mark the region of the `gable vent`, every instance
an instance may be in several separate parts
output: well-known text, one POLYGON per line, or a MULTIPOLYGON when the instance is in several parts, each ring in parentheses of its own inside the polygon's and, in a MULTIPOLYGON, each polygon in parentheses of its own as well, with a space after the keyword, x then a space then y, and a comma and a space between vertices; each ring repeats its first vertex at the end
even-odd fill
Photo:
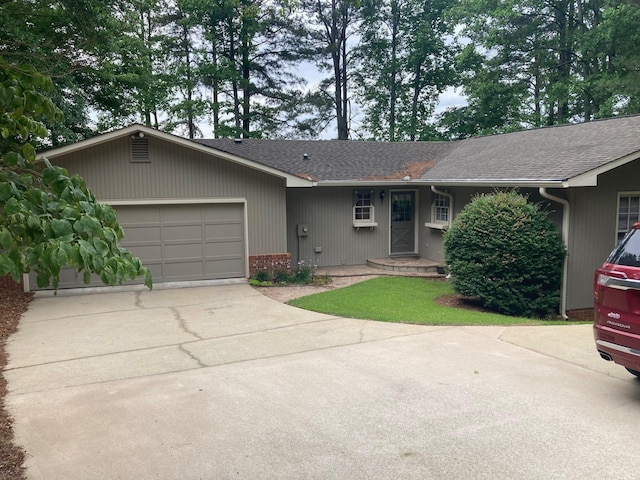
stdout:
POLYGON ((131 162, 150 162, 149 151, 149 143, 148 138, 143 138, 135 137, 131 139, 131 162))

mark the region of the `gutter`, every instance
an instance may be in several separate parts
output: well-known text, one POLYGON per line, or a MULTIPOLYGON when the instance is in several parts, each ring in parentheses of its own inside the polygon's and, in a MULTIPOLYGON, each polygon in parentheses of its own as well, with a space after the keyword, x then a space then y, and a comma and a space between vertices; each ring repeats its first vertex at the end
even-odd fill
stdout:
POLYGON ((542 197, 555 202, 559 203, 563 205, 562 236, 567 253, 563 263, 563 275, 561 291, 561 296, 560 313, 565 320, 569 320, 566 312, 567 294, 568 263, 569 241, 569 230, 570 208, 570 203, 565 199, 558 197, 547 192, 546 187, 540 187, 539 192, 542 197))
POLYGON ((560 180, 538 180, 516 179, 501 180, 489 179, 479 179, 465 180, 455 179, 447 180, 423 178, 409 180, 396 179, 374 180, 361 180, 357 179, 343 180, 318 180, 318 186, 330 187, 359 186, 387 187, 390 186, 408 186, 412 187, 421 186, 429 186, 434 185, 446 187, 476 187, 476 186, 493 188, 510 187, 533 188, 545 187, 543 188, 568 188, 567 182, 560 180))

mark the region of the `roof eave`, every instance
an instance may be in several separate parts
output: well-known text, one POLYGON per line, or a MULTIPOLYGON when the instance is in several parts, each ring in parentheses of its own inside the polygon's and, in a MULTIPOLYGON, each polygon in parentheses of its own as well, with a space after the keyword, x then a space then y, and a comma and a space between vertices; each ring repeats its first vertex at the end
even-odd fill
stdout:
POLYGON ((494 187, 528 187, 537 188, 541 187, 554 188, 566 188, 565 180, 551 179, 542 179, 538 180, 526 179, 439 179, 420 179, 406 180, 391 179, 374 181, 366 180, 336 180, 322 181, 318 182, 318 186, 398 186, 402 185, 411 186, 471 186, 494 187))
POLYGON ((598 176, 608 172, 640 158, 640 151, 636 151, 600 166, 596 168, 570 178, 566 182, 568 187, 598 186, 598 176))
POLYGON ((171 134, 150 128, 140 124, 133 124, 127 127, 109 132, 72 144, 46 151, 37 155, 36 160, 55 158, 66 154, 79 151, 131 135, 142 133, 150 137, 155 137, 208 155, 212 155, 225 160, 284 179, 287 187, 311 187, 315 185, 314 180, 299 177, 229 153, 171 134))

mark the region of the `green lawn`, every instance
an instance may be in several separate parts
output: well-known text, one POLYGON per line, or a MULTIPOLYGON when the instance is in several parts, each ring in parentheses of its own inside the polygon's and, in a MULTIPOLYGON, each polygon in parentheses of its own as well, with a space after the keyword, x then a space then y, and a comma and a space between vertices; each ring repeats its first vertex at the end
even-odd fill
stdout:
POLYGON ((300 308, 344 317, 392 322, 398 322, 431 325, 533 325, 566 324, 566 321, 552 321, 521 318, 441 306, 434 302, 435 298, 454 293, 448 282, 411 277, 380 277, 342 288, 307 296, 290 301, 289 304, 300 308))

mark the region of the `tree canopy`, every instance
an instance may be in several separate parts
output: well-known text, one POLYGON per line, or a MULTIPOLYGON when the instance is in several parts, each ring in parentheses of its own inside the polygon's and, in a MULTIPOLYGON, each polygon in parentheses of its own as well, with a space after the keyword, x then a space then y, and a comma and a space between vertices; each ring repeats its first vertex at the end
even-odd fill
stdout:
POLYGON ((38 140, 47 137, 49 133, 44 122, 59 122, 61 113, 47 94, 53 90, 52 81, 29 66, 12 65, 0 56, 0 275, 10 274, 17 283, 23 273, 36 272, 38 287, 53 286, 56 290, 59 285, 61 268, 70 266, 83 273, 85 283, 96 273, 105 284, 112 285, 143 276, 147 286, 151 287, 151 274, 136 257, 118 244, 124 233, 117 221, 117 214, 110 206, 99 203, 81 178, 69 175, 64 169, 50 164, 47 160, 36 162, 36 148, 38 140))
POLYGON ((449 139, 564 123, 588 121, 615 115, 640 113, 640 4, 626 0, 503 0, 438 0, 424 3, 413 0, 190 0, 162 1, 140 0, 35 0, 0 3, 0 50, 6 59, 17 64, 29 64, 54 80, 50 97, 65 115, 46 121, 48 145, 61 146, 134 121, 189 137, 350 138, 397 141, 408 140, 449 139), (449 89, 462 92, 465 102, 442 110, 439 96, 449 89))

